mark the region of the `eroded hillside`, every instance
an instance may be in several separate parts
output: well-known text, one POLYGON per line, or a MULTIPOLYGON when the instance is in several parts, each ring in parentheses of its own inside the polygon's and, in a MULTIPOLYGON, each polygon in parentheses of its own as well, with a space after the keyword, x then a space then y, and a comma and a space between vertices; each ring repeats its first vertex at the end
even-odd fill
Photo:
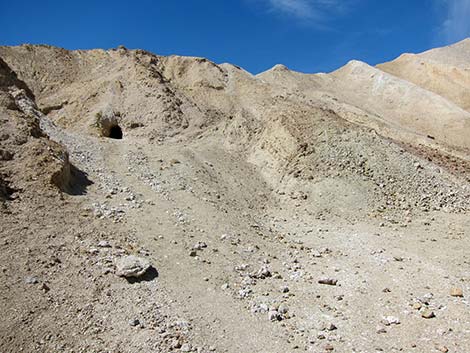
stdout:
POLYGON ((0 326, 0 348, 6 351, 149 351, 286 352, 299 350, 316 351, 466 351, 470 344, 466 321, 467 296, 470 291, 468 244, 470 198, 470 112, 465 98, 470 48, 469 40, 419 55, 406 55, 375 68, 355 60, 331 74, 300 74, 281 65, 255 76, 231 64, 217 64, 201 58, 163 56, 122 47, 110 50, 69 51, 49 46, 0 47, 1 164, 0 168, 2 275, 7 287, 2 293, 2 306, 13 308, 0 326), (152 263, 153 275, 128 282, 119 276, 119 263, 131 254, 152 263))

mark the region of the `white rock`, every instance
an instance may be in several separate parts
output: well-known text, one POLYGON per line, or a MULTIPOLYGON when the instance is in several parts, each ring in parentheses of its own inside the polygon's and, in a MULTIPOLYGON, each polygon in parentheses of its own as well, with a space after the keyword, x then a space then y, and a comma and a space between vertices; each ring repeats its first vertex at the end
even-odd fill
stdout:
POLYGON ((105 240, 101 240, 98 244, 98 247, 105 248, 110 248, 111 246, 109 242, 105 240))
POLYGON ((132 255, 120 258, 116 260, 116 274, 119 276, 129 278, 133 277, 137 278, 142 276, 151 266, 150 262, 146 259, 142 258, 132 255))
POLYGON ((271 321, 275 321, 279 320, 280 316, 278 312, 279 311, 272 310, 268 312, 268 319, 271 321))
POLYGON ((279 307, 278 312, 283 315, 287 314, 287 313, 289 309, 288 308, 285 304, 281 304, 279 307))
POLYGON ((396 325, 400 324, 400 321, 398 317, 390 316, 386 316, 385 318, 384 316, 382 322, 386 325, 388 326, 394 324, 392 325, 396 325))
POLYGON ((31 276, 29 276, 25 278, 24 281, 27 284, 37 284, 39 282, 37 278, 38 277, 31 276))
POLYGON ((197 242, 193 247, 194 250, 204 250, 202 249, 207 248, 207 244, 204 242, 197 242))
POLYGON ((258 309, 257 311, 261 313, 265 313, 268 312, 269 308, 267 307, 269 306, 263 303, 259 305, 257 309, 258 309))
POLYGON ((141 322, 137 319, 132 319, 128 321, 129 325, 134 327, 139 325, 140 323, 141 322))
POLYGON ((228 234, 222 234, 220 238, 221 241, 222 239, 222 241, 228 238, 229 237, 228 234))
POLYGON ((183 352, 190 352, 192 348, 191 347, 188 343, 184 343, 181 347, 180 350, 183 352))

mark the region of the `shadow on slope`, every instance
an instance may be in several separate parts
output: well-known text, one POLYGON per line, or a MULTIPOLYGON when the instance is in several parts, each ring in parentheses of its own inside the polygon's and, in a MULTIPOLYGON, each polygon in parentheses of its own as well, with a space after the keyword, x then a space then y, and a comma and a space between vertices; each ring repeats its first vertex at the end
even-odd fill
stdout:
POLYGON ((79 169, 72 164, 70 164, 70 174, 71 176, 70 181, 67 186, 63 191, 70 195, 76 196, 83 195, 87 194, 88 187, 94 184, 88 177, 87 173, 79 169))
POLYGON ((157 269, 152 266, 146 271, 144 275, 138 278, 126 278, 127 281, 132 284, 136 283, 145 282, 149 282, 155 279, 159 276, 157 269))

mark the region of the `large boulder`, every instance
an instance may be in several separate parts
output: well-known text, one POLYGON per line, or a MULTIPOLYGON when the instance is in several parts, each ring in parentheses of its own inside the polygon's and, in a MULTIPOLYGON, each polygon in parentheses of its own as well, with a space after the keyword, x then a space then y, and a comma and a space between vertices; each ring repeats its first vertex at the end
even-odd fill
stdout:
POLYGON ((122 257, 116 260, 116 275, 127 278, 138 278, 143 276, 151 267, 151 263, 146 259, 132 255, 122 257))

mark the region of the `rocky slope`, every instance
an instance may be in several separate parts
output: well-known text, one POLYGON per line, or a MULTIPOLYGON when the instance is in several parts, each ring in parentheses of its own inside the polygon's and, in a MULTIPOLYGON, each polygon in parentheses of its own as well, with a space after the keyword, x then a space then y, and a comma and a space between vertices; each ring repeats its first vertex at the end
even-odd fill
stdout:
POLYGON ((122 47, 110 50, 70 51, 48 46, 0 47, 0 177, 1 217, 2 305, 11 309, 0 325, 0 351, 132 352, 137 351, 229 352, 350 351, 464 351, 470 349, 470 338, 465 327, 470 287, 468 249, 470 198, 470 115, 466 94, 470 44, 469 40, 418 55, 406 55, 375 68, 355 60, 331 74, 300 74, 280 65, 256 76, 228 63, 219 65, 202 58, 157 55, 122 47), (142 259, 129 267, 140 278, 125 280, 121 264, 129 254, 142 259), (153 272, 139 271, 140 264, 153 265, 153 272))

